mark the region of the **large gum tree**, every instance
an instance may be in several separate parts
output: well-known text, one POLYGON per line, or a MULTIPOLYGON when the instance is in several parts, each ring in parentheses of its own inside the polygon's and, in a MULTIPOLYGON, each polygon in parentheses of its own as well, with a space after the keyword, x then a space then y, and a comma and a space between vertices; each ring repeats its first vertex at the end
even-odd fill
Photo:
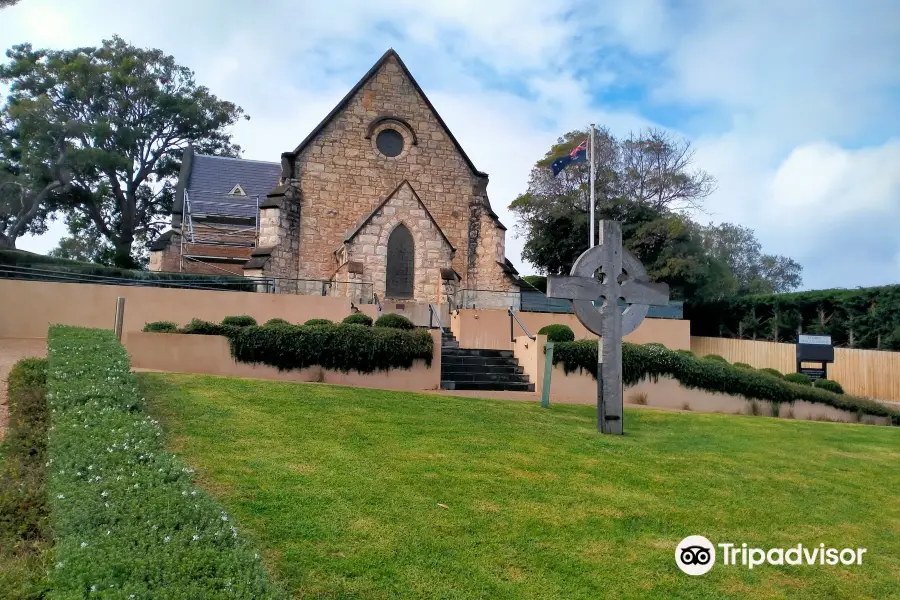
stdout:
MULTIPOLYGON (((241 149, 231 142, 230 127, 245 116, 240 106, 220 99, 195 81, 194 73, 160 50, 136 48, 117 36, 99 46, 62 50, 35 49, 29 44, 17 45, 7 51, 8 62, 0 67, 0 82, 10 85, 10 94, 3 109, 11 130, 41 124, 33 135, 56 139, 62 134, 66 149, 67 191, 53 208, 63 213, 73 236, 103 240, 109 251, 103 254, 116 266, 131 268, 139 266, 142 249, 164 229, 172 206, 175 182, 184 148, 192 144, 200 153, 237 156, 241 149)), ((42 173, 52 173, 59 158, 59 145, 43 144, 41 153, 26 157, 42 173)))

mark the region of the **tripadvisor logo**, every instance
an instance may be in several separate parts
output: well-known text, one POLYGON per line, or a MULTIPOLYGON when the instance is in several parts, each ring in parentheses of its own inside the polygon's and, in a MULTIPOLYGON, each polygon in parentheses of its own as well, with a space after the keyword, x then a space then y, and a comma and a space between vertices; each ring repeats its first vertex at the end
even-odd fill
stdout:
POLYGON ((751 569, 764 564, 775 565, 808 566, 861 565, 865 548, 846 548, 842 549, 826 548, 825 544, 809 547, 799 544, 794 547, 765 549, 748 547, 748 544, 720 543, 715 545, 703 536, 692 535, 678 543, 675 554, 676 564, 686 574, 694 576, 706 574, 716 563, 716 547, 720 549, 723 566, 741 566, 751 569))

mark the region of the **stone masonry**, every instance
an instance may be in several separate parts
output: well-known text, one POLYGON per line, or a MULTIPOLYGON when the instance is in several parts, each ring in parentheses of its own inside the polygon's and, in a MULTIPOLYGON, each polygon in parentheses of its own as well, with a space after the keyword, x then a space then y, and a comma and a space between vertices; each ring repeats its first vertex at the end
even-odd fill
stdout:
POLYGON ((474 170, 451 140, 446 129, 402 67, 395 54, 389 53, 353 96, 295 156, 288 154, 292 172, 281 181, 295 183, 299 189, 299 260, 295 278, 328 280, 345 271, 348 263, 363 263, 362 280, 371 282, 379 296, 384 289, 387 234, 401 221, 415 234, 415 301, 439 301, 442 268, 454 269, 461 277, 460 288, 517 292, 517 286, 502 266, 505 230, 491 210, 486 195, 487 176, 474 170), (388 128, 396 130, 404 139, 403 150, 397 157, 386 157, 375 146, 378 133, 388 128), (386 203, 341 254, 346 238, 360 222, 399 188, 397 196, 386 203))
POLYGON ((363 274, 371 278, 375 292, 382 298, 394 300, 386 296, 385 289, 388 239, 395 228, 402 223, 411 231, 414 241, 414 298, 422 302, 441 303, 441 267, 451 264, 454 250, 408 182, 403 182, 397 190, 345 244, 347 262, 357 262, 362 264, 363 274))

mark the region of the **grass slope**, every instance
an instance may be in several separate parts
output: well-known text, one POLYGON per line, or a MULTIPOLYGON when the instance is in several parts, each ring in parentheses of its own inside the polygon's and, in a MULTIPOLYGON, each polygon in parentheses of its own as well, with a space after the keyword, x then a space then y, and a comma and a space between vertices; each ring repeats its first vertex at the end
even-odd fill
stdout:
POLYGON ((536 599, 659 598, 900 598, 900 505, 895 498, 900 485, 900 433, 897 429, 721 415, 626 410, 626 437, 606 437, 596 433, 592 407, 555 405, 550 411, 529 404, 325 386, 182 375, 142 374, 139 381, 151 407, 165 425, 170 445, 200 470, 201 482, 233 511, 244 531, 262 545, 269 566, 298 598, 532 598, 536 599), (702 578, 683 575, 674 564, 674 547, 690 534, 763 548, 818 545, 868 548, 862 567, 716 567, 702 578))

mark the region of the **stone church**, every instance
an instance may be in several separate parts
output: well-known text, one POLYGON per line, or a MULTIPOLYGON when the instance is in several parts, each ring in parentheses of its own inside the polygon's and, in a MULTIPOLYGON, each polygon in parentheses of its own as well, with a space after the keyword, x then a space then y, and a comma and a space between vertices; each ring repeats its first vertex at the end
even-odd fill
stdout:
POLYGON ((476 168, 396 52, 389 49, 294 150, 281 154, 281 164, 203 156, 189 150, 183 163, 171 228, 151 246, 151 270, 238 274, 272 279, 278 293, 347 295, 366 303, 378 299, 442 304, 463 289, 468 294, 469 304, 507 306, 509 297, 519 290, 520 278, 505 256, 505 227, 492 210, 487 193, 488 175, 476 168))

